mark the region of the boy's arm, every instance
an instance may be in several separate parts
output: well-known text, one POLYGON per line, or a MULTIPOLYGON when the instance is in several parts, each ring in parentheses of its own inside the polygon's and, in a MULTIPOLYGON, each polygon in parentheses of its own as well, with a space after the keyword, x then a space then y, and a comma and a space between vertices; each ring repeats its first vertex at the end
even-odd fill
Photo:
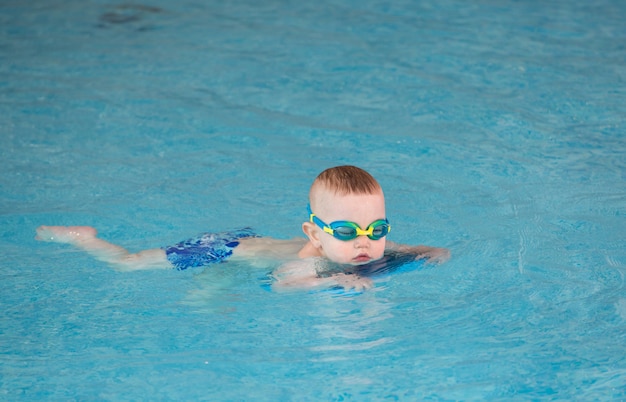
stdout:
POLYGON ((404 253, 415 254, 417 259, 427 259, 427 262, 440 264, 446 262, 450 257, 450 251, 445 248, 440 248, 421 245, 415 246, 403 245, 387 241, 386 246, 387 250, 395 251, 404 253))
POLYGON ((340 286, 347 290, 353 289, 359 291, 370 288, 374 285, 371 279, 352 274, 338 273, 328 277, 319 277, 315 268, 314 263, 311 259, 304 259, 302 260, 295 260, 288 263, 284 264, 271 274, 276 279, 272 286, 276 290, 289 290, 325 288, 325 287, 340 286))

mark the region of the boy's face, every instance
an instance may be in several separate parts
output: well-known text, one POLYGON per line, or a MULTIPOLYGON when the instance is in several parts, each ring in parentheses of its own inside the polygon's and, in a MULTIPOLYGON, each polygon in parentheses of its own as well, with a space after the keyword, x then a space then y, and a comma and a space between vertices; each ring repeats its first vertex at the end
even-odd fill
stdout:
MULTIPOLYGON (((366 229, 373 221, 386 218, 384 196, 382 191, 371 195, 355 194, 340 195, 322 189, 312 194, 311 205, 313 213, 327 224, 337 221, 350 221, 359 225, 362 229, 366 229)), ((375 241, 365 236, 359 236, 352 240, 342 241, 325 232, 315 224, 309 222, 304 224, 304 229, 314 247, 318 249, 321 255, 337 263, 357 265, 363 264, 382 258, 386 243, 385 237, 375 241)))

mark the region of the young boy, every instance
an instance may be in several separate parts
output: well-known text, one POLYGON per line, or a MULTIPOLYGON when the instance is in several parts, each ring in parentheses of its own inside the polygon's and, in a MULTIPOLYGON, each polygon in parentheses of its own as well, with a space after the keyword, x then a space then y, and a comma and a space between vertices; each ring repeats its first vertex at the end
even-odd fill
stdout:
POLYGON ((42 226, 37 229, 37 240, 71 244, 120 270, 131 270, 165 268, 185 269, 223 261, 228 258, 257 262, 265 260, 281 262, 280 267, 273 272, 274 288, 307 288, 339 285, 347 289, 361 290, 372 286, 372 280, 354 273, 336 272, 328 276, 320 276, 319 271, 320 261, 328 261, 348 267, 359 266, 381 260, 386 250, 412 255, 413 259, 425 259, 429 262, 442 263, 450 257, 447 249, 424 246, 411 246, 394 244, 385 239, 391 228, 386 218, 384 194, 380 185, 369 173, 355 166, 338 166, 324 171, 313 182, 309 195, 309 220, 301 225, 307 239, 280 240, 257 236, 249 229, 212 234, 208 233, 173 246, 147 250, 132 254, 123 248, 96 237, 97 233, 94 228, 85 226, 42 226))

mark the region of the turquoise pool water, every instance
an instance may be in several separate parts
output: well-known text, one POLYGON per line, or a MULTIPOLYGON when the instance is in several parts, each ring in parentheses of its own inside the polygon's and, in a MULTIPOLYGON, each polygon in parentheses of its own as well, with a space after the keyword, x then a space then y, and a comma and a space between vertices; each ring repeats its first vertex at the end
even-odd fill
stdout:
POLYGON ((490 1, 319 1, 314 3, 281 1, 181 2, 37 1, 4 1, 0 6, 0 304, 0 400, 21 400, 619 400, 626 398, 625 174, 626 52, 625 3, 613 0, 588 2, 490 1), (448 246, 454 256, 447 264, 379 278, 374 289, 362 294, 276 293, 265 290, 267 267, 254 268, 229 262, 203 271, 119 273, 69 247, 35 242, 34 231, 39 224, 96 226, 105 238, 135 250, 171 244, 200 232, 252 226, 260 233, 281 238, 299 236, 310 182, 323 168, 344 163, 356 164, 372 172, 384 187, 395 242, 448 246))

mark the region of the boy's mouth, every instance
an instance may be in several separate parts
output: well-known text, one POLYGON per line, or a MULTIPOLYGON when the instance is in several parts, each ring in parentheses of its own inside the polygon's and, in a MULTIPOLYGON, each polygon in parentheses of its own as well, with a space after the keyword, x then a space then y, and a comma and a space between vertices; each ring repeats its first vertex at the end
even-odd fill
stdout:
POLYGON ((360 254, 353 258, 353 260, 354 262, 359 263, 365 263, 371 261, 371 257, 367 254, 360 254))

